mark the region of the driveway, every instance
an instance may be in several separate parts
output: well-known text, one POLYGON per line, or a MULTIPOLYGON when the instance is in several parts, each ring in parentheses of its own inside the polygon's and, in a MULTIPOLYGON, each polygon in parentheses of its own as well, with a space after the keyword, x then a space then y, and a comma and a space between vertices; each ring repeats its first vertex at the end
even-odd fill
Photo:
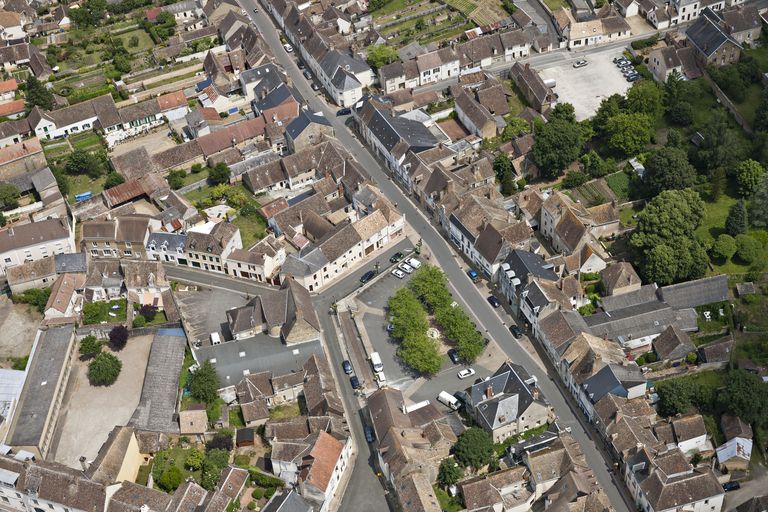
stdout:
POLYGON ((94 460, 110 431, 117 425, 126 425, 130 419, 139 403, 148 358, 154 335, 131 337, 125 348, 116 354, 122 363, 122 370, 117 380, 111 387, 91 387, 87 377, 87 363, 75 358, 63 403, 58 425, 54 437, 53 460, 77 469, 81 469, 79 458, 84 455, 88 461, 94 460))
POLYGON ((768 470, 761 464, 757 463, 752 466, 751 476, 749 480, 741 483, 740 489, 726 493, 723 510, 730 511, 734 509, 748 500, 755 496, 760 496, 765 494, 768 487, 768 470))
POLYGON ((541 78, 545 81, 551 79, 556 80, 556 85, 553 89, 559 96, 558 101, 571 103, 574 107, 577 120, 592 118, 597 110, 602 100, 614 94, 623 94, 633 85, 628 82, 612 61, 616 57, 621 55, 621 50, 609 50, 601 52, 590 52, 588 58, 585 52, 571 52, 578 58, 583 58, 589 62, 587 66, 580 68, 574 68, 572 59, 565 61, 555 66, 540 71, 541 78))

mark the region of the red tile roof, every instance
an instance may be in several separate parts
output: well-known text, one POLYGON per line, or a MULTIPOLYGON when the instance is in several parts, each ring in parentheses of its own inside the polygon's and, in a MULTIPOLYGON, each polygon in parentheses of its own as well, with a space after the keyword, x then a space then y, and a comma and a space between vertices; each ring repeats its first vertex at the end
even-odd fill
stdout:
POLYGON ((15 78, 11 78, 11 79, 0 82, 0 93, 3 93, 17 90, 18 84, 15 78))
POLYGON ((42 152, 42 146, 37 138, 32 138, 0 149, 0 165, 37 153, 42 152))
POLYGON ((182 90, 166 94, 165 94, 157 98, 157 100, 160 110, 163 111, 172 109, 180 107, 187 104, 187 99, 182 90))
POLYGON ((25 108, 25 101, 20 99, 1 104, 0 105, 0 116, 8 116, 24 112, 25 108))

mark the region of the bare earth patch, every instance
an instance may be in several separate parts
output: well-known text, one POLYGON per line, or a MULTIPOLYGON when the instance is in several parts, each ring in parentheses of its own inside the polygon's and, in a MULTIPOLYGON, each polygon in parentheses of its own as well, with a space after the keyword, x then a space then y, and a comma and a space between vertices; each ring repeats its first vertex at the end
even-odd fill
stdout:
POLYGON ((0 338, 0 366, 9 367, 11 363, 6 360, 11 357, 23 357, 30 353, 39 323, 43 316, 30 306, 25 304, 14 304, 5 296, 0 296, 0 330, 3 334, 0 338))

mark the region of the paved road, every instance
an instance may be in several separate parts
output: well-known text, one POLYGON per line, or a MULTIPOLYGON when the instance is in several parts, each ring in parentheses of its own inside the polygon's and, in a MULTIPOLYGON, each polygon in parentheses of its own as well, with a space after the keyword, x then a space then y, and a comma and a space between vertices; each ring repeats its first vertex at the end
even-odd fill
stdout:
MULTIPOLYGON (((586 429, 581 426, 582 415, 573 411, 554 383, 515 341, 500 318, 466 275, 453 250, 438 231, 393 182, 376 160, 344 124, 344 118, 339 118, 318 96, 303 77, 292 56, 285 52, 280 43, 277 31, 260 5, 258 15, 253 14, 256 0, 240 0, 241 5, 246 9, 273 52, 277 61, 293 79, 295 88, 312 110, 323 112, 334 127, 337 139, 371 175, 385 195, 399 207, 433 253, 433 261, 443 269, 465 307, 475 315, 481 327, 501 345, 511 359, 524 367, 537 378, 541 389, 564 424, 572 427, 572 434, 582 447, 587 461, 618 512, 630 511, 618 486, 614 483, 602 455, 590 436, 596 436, 593 429, 588 436, 586 429)), ((373 492, 370 471, 353 471, 350 487, 342 505, 341 511, 372 511, 385 510, 379 506, 380 489, 373 492)), ((327 332, 335 332, 327 314, 322 313, 330 306, 333 296, 340 298, 352 291, 348 289, 350 279, 346 279, 325 292, 316 303, 323 329, 327 332)), ((361 425, 352 421, 352 431, 360 449, 360 460, 368 453, 368 448, 362 437, 361 425)), ((342 358, 337 344, 330 340, 328 344, 335 371, 339 371, 338 363, 342 358)), ((351 406, 348 394, 343 393, 347 406, 351 406)))

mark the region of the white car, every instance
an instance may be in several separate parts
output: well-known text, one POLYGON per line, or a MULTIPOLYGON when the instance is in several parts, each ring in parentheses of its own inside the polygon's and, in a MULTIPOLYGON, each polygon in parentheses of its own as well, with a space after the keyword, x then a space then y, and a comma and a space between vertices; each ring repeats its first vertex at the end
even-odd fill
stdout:
POLYGON ((414 269, 409 264, 405 263, 401 263, 396 267, 407 274, 411 274, 412 273, 414 269))
POLYGON ((293 47, 289 44, 285 43, 283 46, 286 52, 290 53, 293 52, 293 47))
POLYGON ((413 258, 409 258, 404 262, 406 263, 412 267, 413 269, 417 269, 421 266, 421 262, 417 259, 412 257, 413 258))
POLYGON ((458 375, 457 373, 459 379, 464 379, 472 376, 476 373, 474 369, 472 368, 467 368, 458 372, 458 375))
POLYGON ((399 269, 393 269, 391 273, 393 275, 399 279, 403 279, 405 277, 405 273, 399 269))

